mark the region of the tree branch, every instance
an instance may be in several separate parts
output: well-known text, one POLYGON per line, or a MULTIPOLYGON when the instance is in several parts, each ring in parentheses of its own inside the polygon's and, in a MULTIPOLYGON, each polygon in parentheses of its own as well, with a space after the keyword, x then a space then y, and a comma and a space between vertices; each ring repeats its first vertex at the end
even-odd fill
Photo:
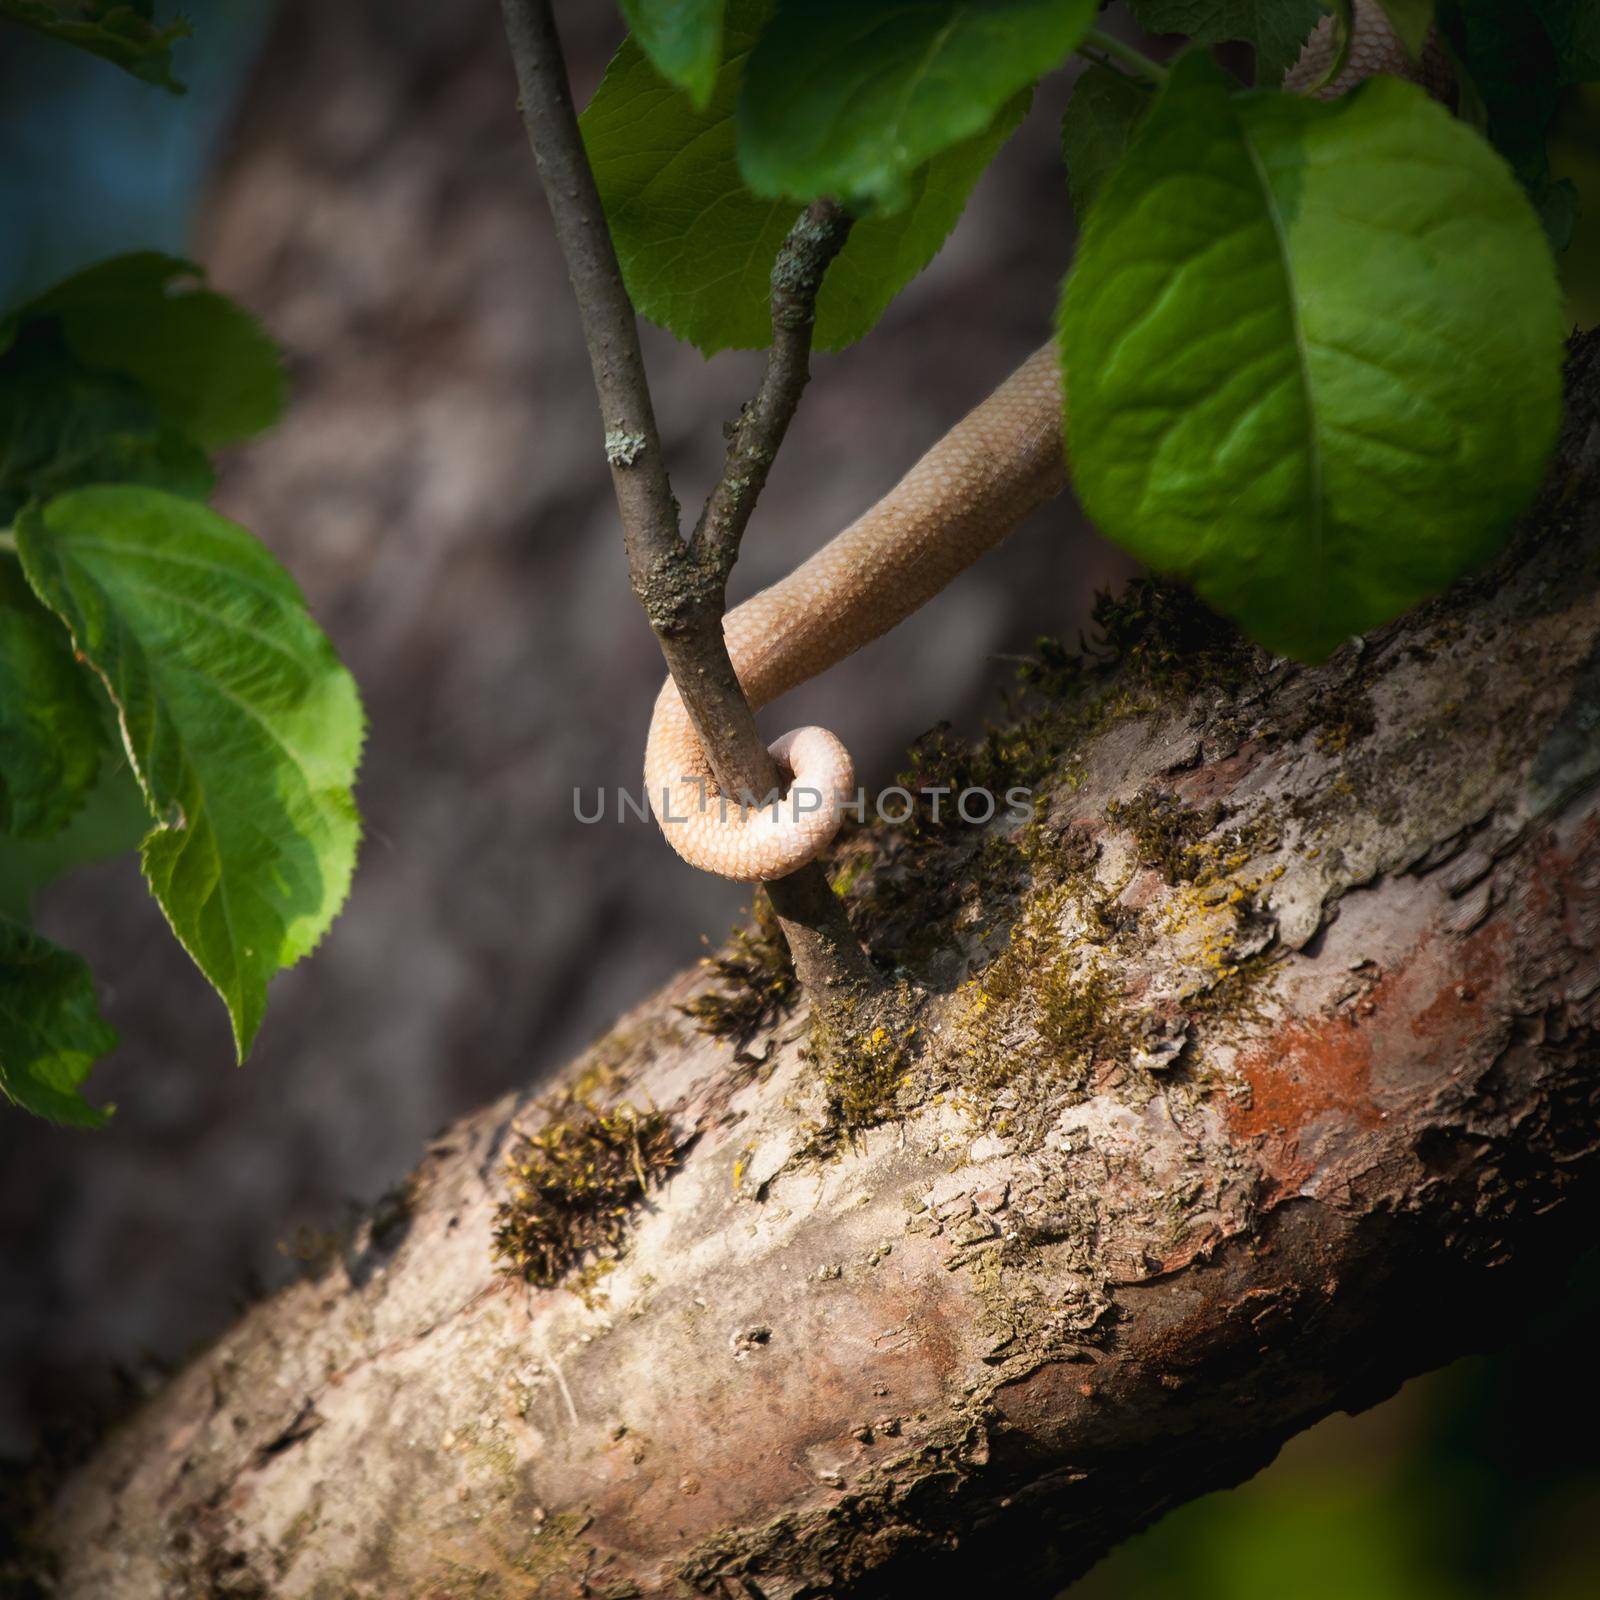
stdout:
POLYGON ((636 321, 577 124, 576 113, 548 0, 504 0, 503 11, 519 85, 520 107, 578 306, 605 432, 605 440, 634 590, 656 628, 677 631, 698 597, 679 580, 687 569, 670 485, 638 339, 636 321))
MULTIPOLYGON (((756 799, 777 789, 780 776, 754 720, 727 651, 722 628, 727 577, 771 459, 755 460, 780 442, 805 381, 816 289, 849 224, 830 209, 793 229, 773 274, 785 273, 782 302, 774 296, 774 315, 785 319, 753 410, 748 461, 736 438, 725 477, 714 526, 701 557, 682 540, 635 325, 636 321, 582 139, 549 0, 501 0, 524 121, 576 297, 599 402, 632 583, 724 795, 756 799)), ((819 1001, 874 986, 874 970, 818 864, 768 887, 805 987, 819 1001)))

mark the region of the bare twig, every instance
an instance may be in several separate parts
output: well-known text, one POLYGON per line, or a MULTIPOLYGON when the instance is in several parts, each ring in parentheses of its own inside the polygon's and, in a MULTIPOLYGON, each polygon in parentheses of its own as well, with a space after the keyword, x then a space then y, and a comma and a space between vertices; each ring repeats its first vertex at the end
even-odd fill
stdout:
POLYGON ((737 557, 741 539, 810 375, 810 358, 818 294, 826 269, 845 243, 853 219, 831 201, 814 202, 795 223, 778 254, 771 276, 773 339, 761 385, 734 428, 721 478, 707 501, 692 545, 698 558, 725 581, 737 557))
MULTIPOLYGON (((582 141, 549 0, 501 0, 517 76, 522 114, 579 308, 599 401, 632 582, 723 793, 754 798, 773 792, 780 780, 729 659, 722 631, 727 576, 768 467, 805 384, 816 290, 849 225, 833 208, 809 210, 787 240, 774 271, 775 344, 760 391, 742 421, 696 549, 682 539, 640 350, 636 322, 582 141)), ((768 887, 804 984, 814 999, 873 983, 874 971, 818 865, 768 887)))
MULTIPOLYGON (((578 128, 558 38, 547 0, 505 0, 504 17, 518 76, 520 107, 576 297, 592 367, 631 572, 642 603, 650 607, 649 576, 659 569, 676 569, 682 550, 677 517, 639 345, 636 324, 578 128)), ((662 612, 662 620, 671 622, 670 608, 662 612)))

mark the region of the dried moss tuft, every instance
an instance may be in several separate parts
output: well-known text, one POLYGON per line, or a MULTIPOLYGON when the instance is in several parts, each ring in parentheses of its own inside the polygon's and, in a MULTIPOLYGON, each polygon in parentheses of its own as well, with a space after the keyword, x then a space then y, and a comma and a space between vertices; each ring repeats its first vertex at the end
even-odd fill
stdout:
POLYGON ((702 961, 722 985, 678 1007, 707 1036, 744 1038, 776 1021, 798 995, 798 983, 792 958, 777 918, 765 893, 759 893, 753 903, 751 925, 733 930, 727 945, 702 961))
POLYGON ((1033 659, 1024 665, 1019 676, 1024 686, 1053 696, 1080 690, 1085 679, 1119 670, 1129 682, 1147 688, 1166 688, 1181 696, 1202 687, 1225 689, 1236 687, 1266 666, 1269 657, 1246 639, 1236 626, 1209 608, 1186 585, 1145 576, 1131 581, 1118 593, 1098 592, 1092 608, 1090 636, 1081 636, 1076 652, 1055 639, 1040 639, 1033 659))
POLYGON ((512 1194, 497 1210, 493 1250, 509 1271, 540 1287, 553 1286, 586 1255, 598 1261, 617 1256, 622 1248, 632 1210, 680 1159, 667 1114, 654 1109, 642 1111, 625 1104, 605 1109, 567 1094, 544 1103, 548 1121, 535 1133, 518 1132, 505 1162, 512 1181, 512 1194))
POLYGON ((1195 850, 1201 839, 1220 824, 1224 812, 1219 803, 1203 808, 1186 806, 1175 794, 1146 786, 1126 802, 1113 800, 1106 808, 1106 820, 1132 834, 1139 864, 1158 870, 1170 885, 1194 881, 1201 869, 1195 850))

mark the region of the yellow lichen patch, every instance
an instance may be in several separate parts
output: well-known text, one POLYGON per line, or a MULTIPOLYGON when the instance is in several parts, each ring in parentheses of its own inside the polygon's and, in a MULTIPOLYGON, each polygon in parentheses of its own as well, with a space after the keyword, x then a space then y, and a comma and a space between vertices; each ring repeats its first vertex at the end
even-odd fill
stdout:
POLYGON ((1260 874, 1242 876, 1237 870, 1250 855, 1219 857, 1216 866, 1192 882, 1178 884, 1166 897, 1156 918, 1156 932, 1170 943, 1174 967, 1189 973, 1183 1007, 1193 1017, 1240 1019, 1254 1015, 1256 985, 1274 962, 1261 936, 1264 926, 1263 896, 1268 886, 1282 877, 1286 868, 1280 865, 1260 874))
POLYGON ((493 1249, 508 1270, 539 1286, 553 1286, 586 1256, 593 1257, 577 1283, 580 1294, 591 1295, 603 1263, 621 1252, 631 1211, 678 1161, 678 1149, 665 1113, 652 1109, 642 1111, 626 1104, 604 1109, 570 1093, 542 1103, 546 1121, 536 1132, 517 1132, 506 1160, 512 1194, 497 1210, 493 1249))

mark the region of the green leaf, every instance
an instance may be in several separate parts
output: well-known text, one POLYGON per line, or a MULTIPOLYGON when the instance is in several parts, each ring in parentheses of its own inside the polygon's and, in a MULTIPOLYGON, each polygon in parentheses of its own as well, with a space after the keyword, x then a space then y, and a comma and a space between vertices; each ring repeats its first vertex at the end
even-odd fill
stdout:
POLYGON ((843 250, 829 268, 818 295, 815 346, 821 350, 839 350, 865 335, 878 321, 895 296, 932 261, 959 220, 975 184, 1026 115, 1033 95, 1030 87, 1002 107, 994 122, 979 135, 946 150, 910 176, 903 208, 891 215, 866 217, 855 224, 843 250))
POLYGON ((260 1026, 268 978, 313 949, 345 900, 360 828, 351 792, 363 734, 355 685, 310 617, 292 580, 252 535, 191 501, 148 488, 95 487, 72 492, 24 513, 18 529, 19 548, 29 583, 71 629, 75 645, 101 676, 118 711, 121 734, 158 825, 141 848, 146 878, 177 936, 227 1004, 241 1060, 260 1026))
POLYGON ((153 21, 150 0, 137 0, 133 3, 108 3, 104 0, 0 0, 0 16, 100 56, 140 79, 175 93, 184 93, 184 86, 172 76, 171 49, 175 42, 189 36, 191 29, 184 19, 160 27, 153 21))
MULTIPOLYGON (((582 118, 583 132, 630 296, 641 313, 710 354, 725 348, 761 348, 770 342, 770 272, 778 250, 801 208, 796 203, 758 199, 742 185, 735 157, 734 112, 746 59, 770 8, 762 0, 733 0, 727 15, 726 50, 711 99, 702 112, 661 80, 632 40, 624 42, 582 118)), ((992 127, 931 161, 910 179, 907 207, 893 215, 861 219, 828 272, 818 297, 817 348, 839 349, 867 333, 893 298, 933 258, 955 224, 977 179, 1027 109, 1025 95, 1004 108, 992 127)))
POLYGON ((66 630, 27 592, 13 561, 0 561, 0 830, 24 837, 44 837, 60 831, 80 808, 97 779, 104 742, 99 711, 88 679, 73 657, 66 630))
POLYGON ((709 100, 721 62, 725 0, 622 0, 622 9, 636 40, 664 78, 688 93, 694 105, 703 109, 709 100))
POLYGON ((24 924, 31 923, 36 894, 63 875, 88 864, 132 853, 152 827, 151 814, 122 749, 104 754, 98 780, 83 806, 62 831, 44 838, 26 839, 0 834, 0 915, 24 924))
POLYGON ((1072 203, 1081 225, 1094 196, 1125 153, 1134 130, 1153 99, 1150 92, 1121 73, 1101 65, 1092 65, 1079 77, 1062 119, 1061 146, 1072 203))
POLYGON ((1484 142, 1410 84, 1380 76, 1331 106, 1269 91, 1232 95, 1227 77, 1202 54, 1184 57, 1092 210, 1060 312, 1075 485, 1089 513, 1107 534, 1154 567, 1180 574, 1271 649, 1313 660, 1402 609, 1492 553, 1537 486, 1559 422, 1563 320, 1549 252, 1524 196, 1484 142))
POLYGON ((1039 76, 1060 64, 1086 33, 1097 13, 1097 0, 783 0, 752 53, 738 107, 740 168, 756 194, 806 199, 828 196, 856 205, 895 209, 910 202, 912 175, 930 158, 989 129, 1002 108, 1039 76))
POLYGON ((31 324, 0 360, 0 524, 11 523, 24 503, 92 482, 143 482, 201 499, 210 493, 215 477, 205 453, 164 415, 156 401, 128 377, 87 369, 66 349, 54 324, 42 321, 31 324))
POLYGON ((1382 7, 1392 27, 1413 60, 1420 60, 1430 30, 1434 20, 1434 0, 1381 0, 1382 7))
POLYGON ((82 1097, 80 1086, 95 1062, 114 1048, 118 1035, 98 1014, 90 971, 82 959, 17 924, 0 918, 0 1097, 57 1123, 86 1127, 103 1126, 112 1108, 94 1108, 82 1097))
POLYGON ((274 424, 283 409, 286 385, 278 347, 251 315, 222 295, 198 286, 204 274, 193 264, 150 251, 110 258, 61 283, 22 310, 25 317, 55 316, 72 353, 88 368, 125 374, 152 394, 168 417, 202 446, 212 450, 245 439, 274 424))
POLYGON ((1140 27, 1151 33, 1181 33, 1189 35, 1195 45, 1207 46, 1229 40, 1252 44, 1256 53, 1256 82, 1263 87, 1278 87, 1286 70, 1293 65, 1326 8, 1316 0, 1129 0, 1129 8, 1140 27))

